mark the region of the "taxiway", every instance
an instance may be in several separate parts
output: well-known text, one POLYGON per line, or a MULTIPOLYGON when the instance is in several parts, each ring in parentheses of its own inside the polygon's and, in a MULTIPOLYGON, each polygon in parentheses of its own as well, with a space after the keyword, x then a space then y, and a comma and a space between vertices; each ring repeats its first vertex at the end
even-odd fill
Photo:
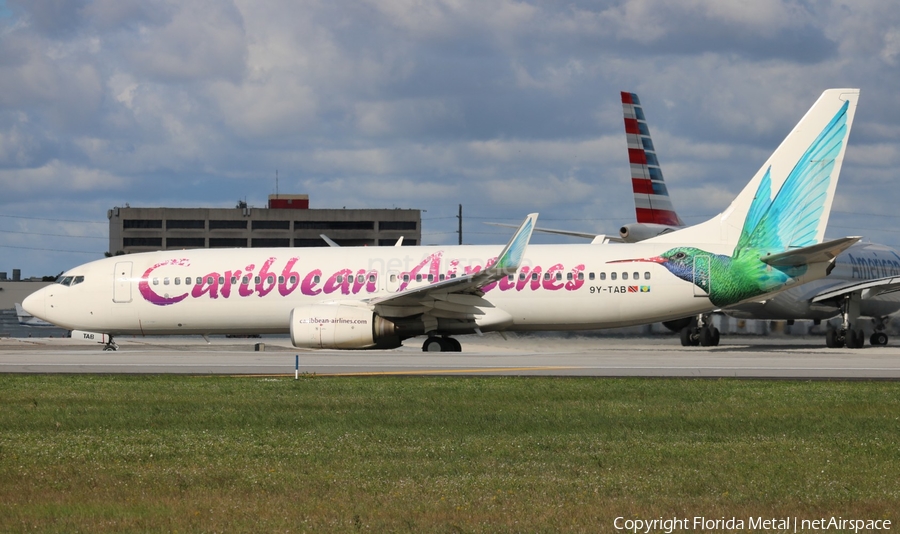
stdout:
POLYGON ((462 336, 463 353, 422 353, 419 343, 412 339, 406 347, 384 351, 316 351, 295 349, 286 337, 255 339, 213 339, 208 343, 197 337, 117 338, 120 348, 117 352, 103 352, 100 346, 59 338, 0 339, 0 373, 88 373, 295 376, 295 362, 299 360, 298 373, 316 375, 519 375, 625 377, 717 377, 823 379, 900 379, 900 347, 866 347, 862 349, 825 349, 822 338, 786 336, 757 337, 751 336, 723 338, 722 345, 712 348, 684 348, 671 336, 631 337, 567 335, 514 335, 504 339, 494 333, 484 336, 462 336), (265 351, 255 351, 256 343, 265 343, 265 351))

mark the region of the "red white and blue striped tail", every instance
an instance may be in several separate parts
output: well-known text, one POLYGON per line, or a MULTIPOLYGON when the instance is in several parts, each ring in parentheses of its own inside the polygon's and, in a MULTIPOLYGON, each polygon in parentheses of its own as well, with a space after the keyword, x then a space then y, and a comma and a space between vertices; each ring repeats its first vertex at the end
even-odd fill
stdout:
POLYGON ((637 222, 658 224, 672 226, 684 226, 683 222, 675 211, 666 187, 639 98, 635 93, 621 92, 625 128, 631 173, 637 222))

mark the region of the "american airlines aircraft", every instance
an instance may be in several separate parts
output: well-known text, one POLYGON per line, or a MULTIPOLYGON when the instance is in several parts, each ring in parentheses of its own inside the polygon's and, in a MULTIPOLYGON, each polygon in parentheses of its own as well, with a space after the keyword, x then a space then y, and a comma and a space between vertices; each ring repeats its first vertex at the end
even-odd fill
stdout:
POLYGON ((454 335, 497 330, 568 330, 608 328, 674 319, 760 298, 826 276, 834 267, 834 259, 859 238, 823 239, 859 95, 858 89, 830 89, 823 94, 724 212, 701 224, 666 233, 639 243, 616 245, 528 245, 538 215, 529 215, 503 250, 491 246, 229 249, 162 251, 103 259, 68 270, 57 283, 31 294, 22 305, 30 314, 66 328, 100 334, 110 351, 116 349, 113 336, 127 334, 240 334, 289 333, 296 347, 352 349, 397 347, 406 339, 425 335, 425 351, 460 351, 454 335))
MULTIPOLYGON (((790 288, 774 296, 730 306, 722 311, 735 318, 770 320, 825 320, 840 314, 843 320, 840 328, 826 327, 826 343, 828 347, 862 348, 863 344, 859 320, 860 316, 873 317, 876 331, 869 337, 871 345, 887 345, 888 337, 884 331, 887 316, 900 311, 900 255, 890 247, 869 243, 856 243, 835 260, 834 268, 827 278, 790 288)), ((637 94, 622 91, 621 95, 637 222, 624 225, 620 230, 621 240, 635 242, 683 228, 684 224, 673 207, 653 145, 643 108, 637 94)), ((708 323, 708 316, 701 315, 694 325, 693 318, 666 322, 667 326, 680 332, 683 345, 717 345, 719 336, 717 330, 708 323)))

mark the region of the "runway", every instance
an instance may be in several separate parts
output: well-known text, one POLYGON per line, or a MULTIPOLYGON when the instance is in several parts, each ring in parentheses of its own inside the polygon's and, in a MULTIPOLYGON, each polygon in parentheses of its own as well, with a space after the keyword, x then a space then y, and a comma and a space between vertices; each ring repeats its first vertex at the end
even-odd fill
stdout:
POLYGON ((318 376, 429 375, 464 376, 472 375, 529 376, 658 377, 836 379, 900 379, 900 347, 866 347, 862 349, 826 349, 822 338, 786 336, 724 338, 719 348, 681 347, 676 338, 668 336, 634 337, 509 335, 507 340, 496 334, 460 337, 463 353, 422 353, 419 340, 410 340, 408 346, 386 351, 316 351, 295 349, 285 337, 254 339, 212 339, 210 344, 198 337, 176 338, 117 338, 120 348, 118 352, 102 352, 101 346, 65 339, 0 339, 0 373, 52 373, 228 375, 270 377, 295 375, 295 362, 299 360, 299 373, 318 376), (254 351, 255 343, 265 343, 265 351, 254 351))

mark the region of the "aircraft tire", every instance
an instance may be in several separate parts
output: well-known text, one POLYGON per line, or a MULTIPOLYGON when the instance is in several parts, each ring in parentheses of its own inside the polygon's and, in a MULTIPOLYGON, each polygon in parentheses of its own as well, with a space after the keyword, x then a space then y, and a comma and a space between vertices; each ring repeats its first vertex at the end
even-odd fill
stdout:
POLYGON ((826 347, 831 348, 839 348, 841 345, 838 340, 838 335, 837 330, 829 326, 826 330, 825 338, 826 342, 826 347))
POLYGON ((446 352, 461 352, 461 346, 458 340, 448 337, 443 337, 438 339, 440 339, 441 351, 446 352))
POLYGON ((681 345, 686 347, 693 345, 691 338, 693 328, 689 326, 681 329, 680 333, 680 337, 681 345))
POLYGON ((711 327, 711 338, 712 346, 718 346, 720 341, 720 331, 715 327, 711 327))
POLYGON ((888 336, 883 332, 874 332, 870 337, 870 344, 874 346, 886 346, 888 342, 888 336))
POLYGON ((857 340, 856 338, 856 343, 857 347, 855 348, 863 348, 865 345, 865 337, 864 332, 861 328, 856 331, 857 340))
POLYGON ((705 326, 700 329, 699 336, 699 344, 705 347, 709 346, 713 346, 713 334, 712 330, 709 326, 705 326))
POLYGON ((440 352, 445 351, 445 346, 440 337, 429 336, 425 341, 422 348, 423 352, 440 352))

